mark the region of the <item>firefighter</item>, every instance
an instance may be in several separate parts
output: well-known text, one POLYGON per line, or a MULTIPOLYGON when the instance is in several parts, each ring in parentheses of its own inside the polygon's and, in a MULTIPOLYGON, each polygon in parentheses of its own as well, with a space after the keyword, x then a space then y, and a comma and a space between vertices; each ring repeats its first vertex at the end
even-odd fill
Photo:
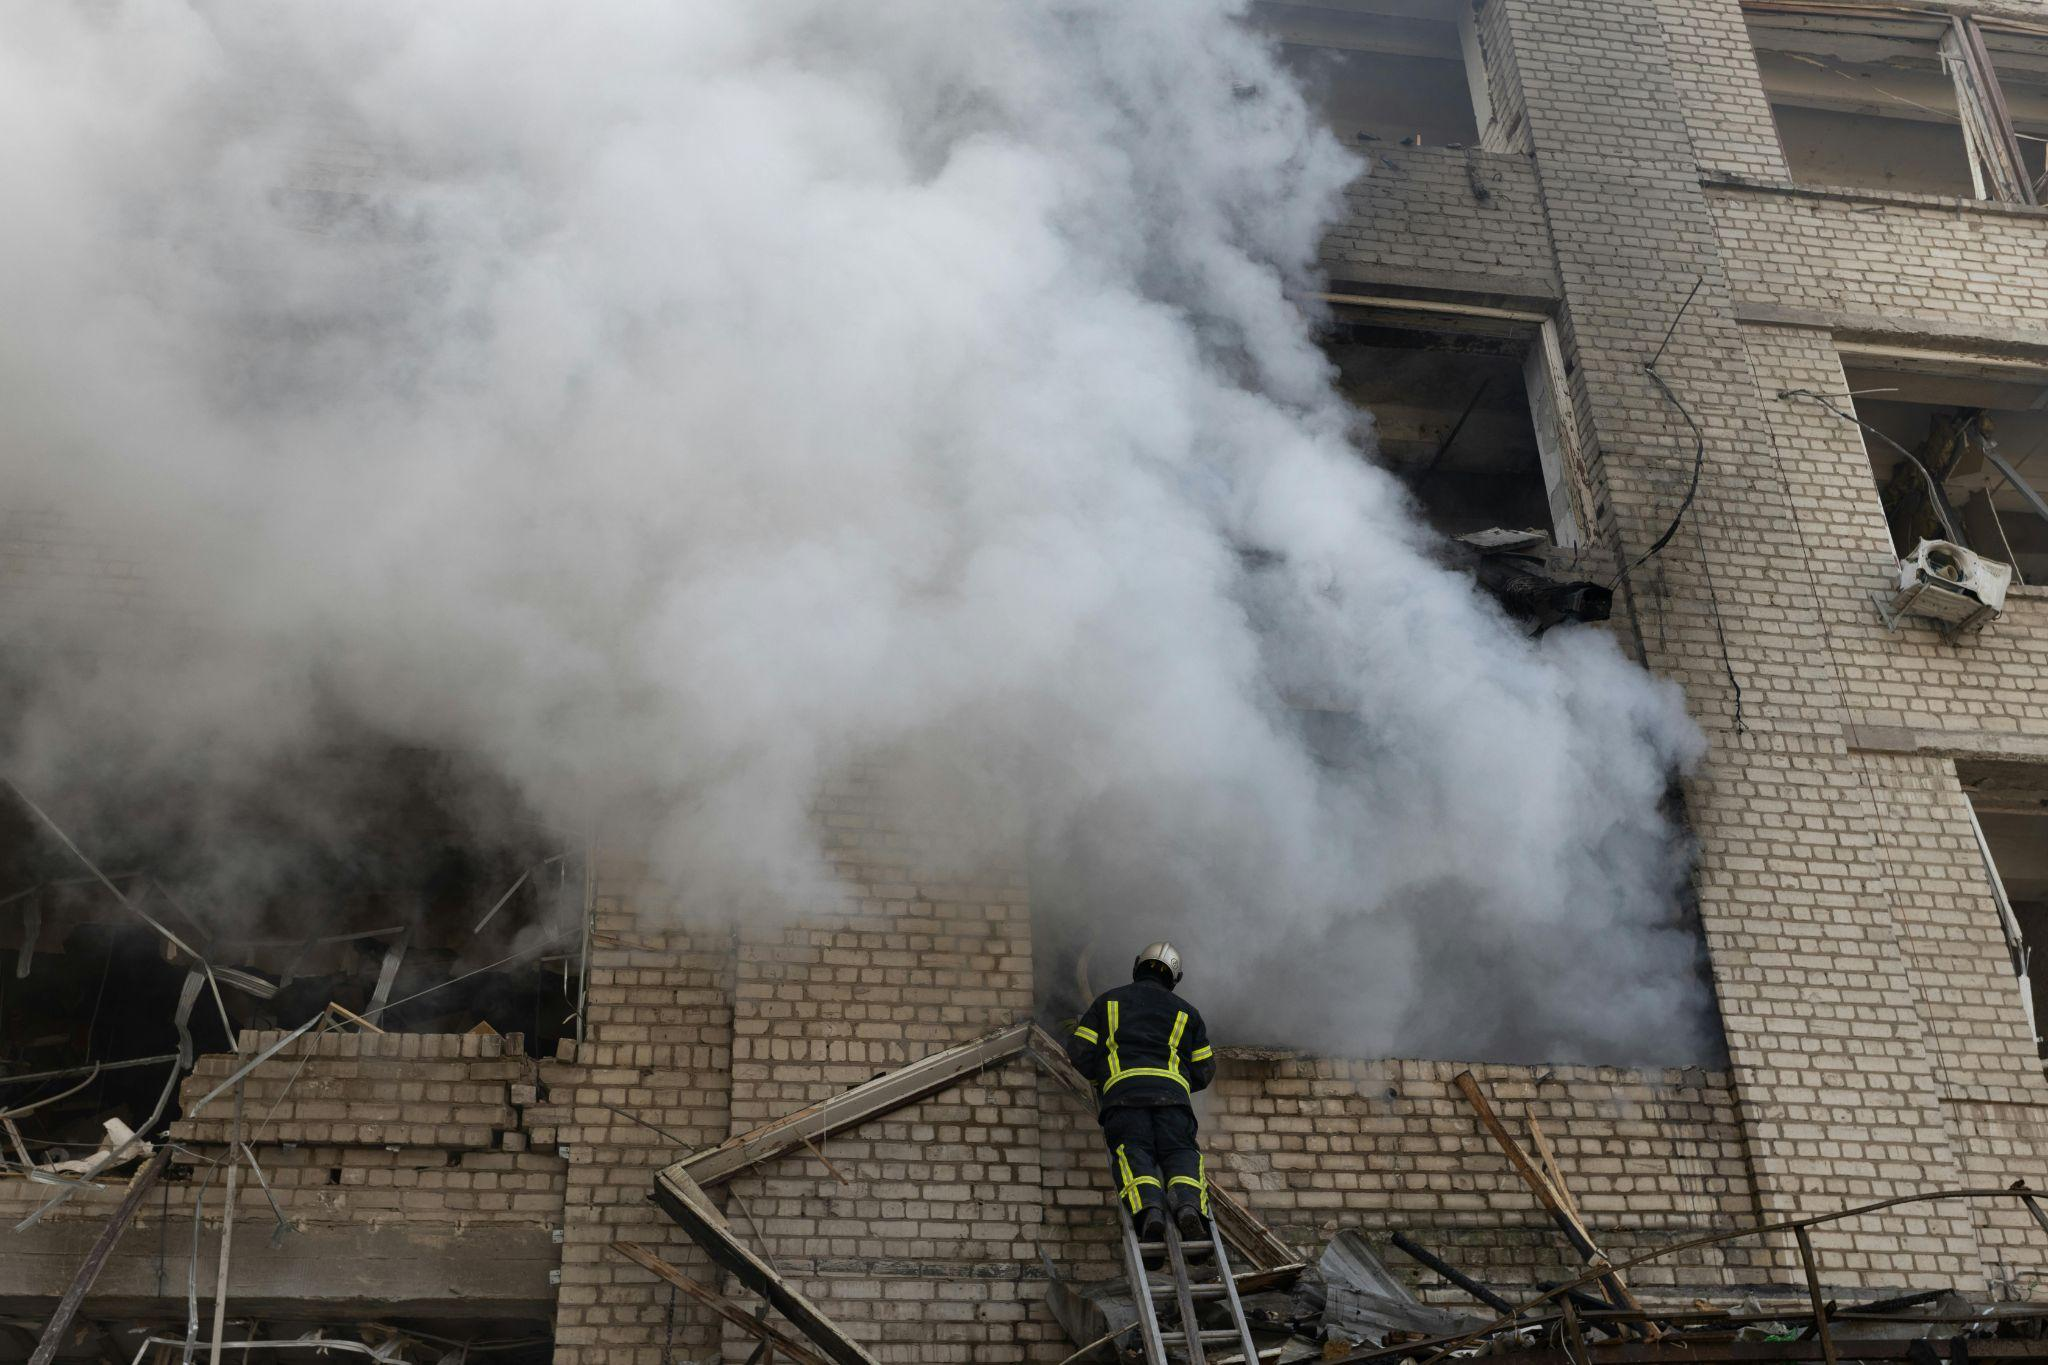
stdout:
POLYGON ((1216 1069, 1201 1014, 1174 993, 1182 977, 1182 955, 1168 942, 1149 944, 1135 959, 1131 984, 1107 990, 1089 1006, 1067 1044, 1067 1055, 1078 1070, 1097 1087, 1100 1123, 1108 1149, 1110 1169, 1121 1199, 1134 1218, 1141 1242, 1162 1242, 1169 1209, 1183 1240, 1200 1240, 1207 1235, 1208 1193, 1191 1096, 1211 1084, 1216 1069))

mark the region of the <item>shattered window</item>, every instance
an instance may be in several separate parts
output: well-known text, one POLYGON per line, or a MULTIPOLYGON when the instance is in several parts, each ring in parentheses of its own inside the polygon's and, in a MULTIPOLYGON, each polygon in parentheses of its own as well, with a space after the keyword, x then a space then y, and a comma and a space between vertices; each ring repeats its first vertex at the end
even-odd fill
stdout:
POLYGON ((1957 762, 1957 774, 1970 801, 1979 844, 2002 923, 2002 929, 2031 1012, 2030 1024, 2040 1045, 2040 1022, 2048 1008, 2043 979, 2048 961, 2033 961, 2033 947, 2048 942, 2048 765, 2007 762, 1957 762))
POLYGON ((1468 57, 1475 57, 1464 5, 1427 0, 1328 0, 1321 4, 1260 3, 1253 8, 1253 22, 1279 40, 1281 57, 1333 131, 1346 145, 1477 145, 1484 115, 1474 110, 1485 99, 1483 70, 1468 71, 1468 57))
POLYGON ((1945 22, 1933 17, 1851 17, 1747 8, 1746 13, 1761 75, 1791 176, 1800 183, 1964 196, 1975 194, 1954 84, 1940 51, 1945 22))
POLYGON ((1803 5, 1754 0, 1744 8, 1762 80, 1789 172, 1797 183, 2035 203, 2041 144, 2020 132, 2042 127, 2035 39, 2012 38, 1971 19, 1918 9, 1874 7, 1831 13, 1803 5), (2008 92, 2001 78, 2010 74, 2016 82, 2008 92))
POLYGON ((2037 203, 2048 188, 2048 37, 2001 31, 1989 23, 1983 23, 1985 43, 2012 123, 2024 174, 2032 186, 2037 203))
POLYGON ((1895 549, 1906 556, 1924 539, 1955 539, 1985 557, 2014 566, 2016 582, 2048 584, 2048 414, 2048 371, 1996 362, 1945 361, 1932 357, 1907 363, 1849 353, 1843 362, 1856 418, 1867 425, 1863 437, 1895 549))

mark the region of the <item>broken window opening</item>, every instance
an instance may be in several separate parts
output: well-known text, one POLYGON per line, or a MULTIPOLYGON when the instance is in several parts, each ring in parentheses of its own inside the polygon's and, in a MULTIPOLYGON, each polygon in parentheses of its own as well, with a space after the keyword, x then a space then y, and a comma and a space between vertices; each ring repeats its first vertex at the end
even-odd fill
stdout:
POLYGON ((1863 437, 1895 551, 1904 558, 1923 540, 1954 539, 1983 557, 2012 566, 2019 583, 2048 583, 2048 393, 2048 370, 1988 357, 1980 359, 1843 346, 1843 363, 1855 417, 1868 425, 1863 437), (1912 453, 1920 469, 1891 443, 1912 453))
POLYGON ((1279 43, 1280 56, 1330 130, 1347 146, 1389 143, 1407 146, 1477 145, 1493 115, 1470 6, 1455 0, 1330 0, 1299 4, 1262 0, 1252 10, 1252 22, 1279 43))
MULTIPOLYGON (((319 806, 157 790, 116 793, 79 815, 59 802, 66 833, 119 890, 109 890, 24 803, 0 802, 0 1111, 36 1104, 0 1142, 8 1172, 86 1156, 100 1146, 110 1118, 134 1129, 148 1122, 179 1057, 229 1051, 242 1029, 294 1029, 334 1007, 337 1026, 369 1024, 386 1032, 504 1034, 508 1048, 547 1057, 573 1028, 584 889, 581 847, 564 847, 571 836, 536 823, 506 787, 445 754, 354 745, 294 761, 271 792, 320 792, 319 806)), ((160 1117, 179 1117, 175 1099, 160 1117)))
POLYGON ((1932 194, 2027 204, 2038 203, 2040 128, 2048 126, 2048 107, 2037 96, 2038 37, 1965 17, 1913 9, 1828 12, 1824 7, 1753 0, 1743 8, 1788 171, 1801 184, 1932 194), (2000 79, 2007 70, 2017 79, 2010 91, 2000 79))
POLYGON ((2023 176, 2032 189, 2034 202, 2039 203, 2048 192, 2048 34, 2029 33, 1977 20, 2013 129, 2023 176))
POLYGON ((1580 478, 1568 388, 1553 326, 1547 318, 1504 310, 1424 310, 1400 300, 1336 303, 1323 348, 1337 368, 1340 392, 1371 424, 1361 428, 1360 443, 1407 487, 1430 525, 1446 536, 1459 537, 1499 529, 1544 531, 1557 546, 1574 551, 1580 546, 1580 478))
POLYGON ((2048 1016, 2048 962, 2032 959, 2032 945, 2048 943, 2048 766, 2015 762, 1956 762, 1956 770, 1969 803, 1974 830, 2021 992, 2027 1023, 2038 1053, 2048 1058, 2041 1034, 2041 1021, 2048 1016))

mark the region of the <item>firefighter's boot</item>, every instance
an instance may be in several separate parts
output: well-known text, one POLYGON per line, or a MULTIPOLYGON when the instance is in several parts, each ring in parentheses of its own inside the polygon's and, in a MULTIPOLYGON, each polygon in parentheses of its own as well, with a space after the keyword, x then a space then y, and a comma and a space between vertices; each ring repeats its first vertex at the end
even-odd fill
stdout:
POLYGON ((1195 1205, 1187 1204, 1175 1209, 1174 1220, 1186 1254, 1191 1260, 1207 1253, 1208 1248, 1191 1245, 1207 1241, 1210 1235, 1208 1226, 1195 1205))
POLYGON ((1145 1207, 1136 1222, 1136 1233, 1140 1246, 1141 1257, 1148 1268, 1156 1268, 1165 1258, 1166 1217, 1163 1211, 1155 1207, 1145 1207))

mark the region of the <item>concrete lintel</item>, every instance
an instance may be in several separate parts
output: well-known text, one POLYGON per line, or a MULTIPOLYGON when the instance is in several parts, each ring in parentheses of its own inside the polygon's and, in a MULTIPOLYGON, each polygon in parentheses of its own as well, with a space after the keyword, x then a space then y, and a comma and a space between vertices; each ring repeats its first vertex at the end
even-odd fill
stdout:
POLYGON ((1998 335, 1988 335, 1979 329, 1926 316, 1865 314, 1833 309, 1787 306, 1775 299, 1737 298, 1734 309, 1737 320, 1749 324, 1822 331, 1842 340, 1899 345, 1920 345, 1935 349, 1965 349, 1979 354, 2048 361, 2048 327, 2016 326, 2003 321, 1998 335))
MULTIPOLYGON (((288 1234, 281 1248, 271 1248, 272 1219, 237 1219, 229 1281, 229 1310, 236 1315, 308 1317, 356 1313, 436 1318, 521 1317, 552 1319, 556 1293, 549 1274, 560 1265, 561 1250, 545 1225, 481 1224, 433 1227, 374 1226, 318 1227, 288 1234)), ((175 1215, 168 1230, 153 1224, 132 1229, 116 1248, 83 1306, 86 1318, 183 1315, 192 1239, 189 1222, 175 1215)), ((101 1228, 98 1219, 45 1223, 7 1236, 0 1285, 0 1314, 45 1316, 71 1280, 101 1228)), ((210 1306, 220 1237, 215 1227, 200 1237, 198 1285, 202 1301, 210 1306)))
POLYGON ((1364 261, 1324 258, 1323 265, 1329 276, 1320 292, 1332 295, 1361 295, 1553 315, 1563 294, 1555 281, 1538 277, 1468 273, 1411 268, 1382 268, 1364 261))
POLYGON ((1864 204, 1909 211, 1938 213, 1951 216, 1959 212, 2028 217, 2048 216, 2048 207, 1996 201, 1843 186, 1821 186, 1760 179, 1724 172, 1702 176, 1699 183, 1706 190, 1734 191, 1847 204, 1864 204))
POLYGON ((1852 723, 1844 728, 1848 748, 1863 752, 1930 755, 1967 759, 2011 759, 2048 762, 2048 738, 1971 730, 1932 730, 1900 725, 1852 723))

